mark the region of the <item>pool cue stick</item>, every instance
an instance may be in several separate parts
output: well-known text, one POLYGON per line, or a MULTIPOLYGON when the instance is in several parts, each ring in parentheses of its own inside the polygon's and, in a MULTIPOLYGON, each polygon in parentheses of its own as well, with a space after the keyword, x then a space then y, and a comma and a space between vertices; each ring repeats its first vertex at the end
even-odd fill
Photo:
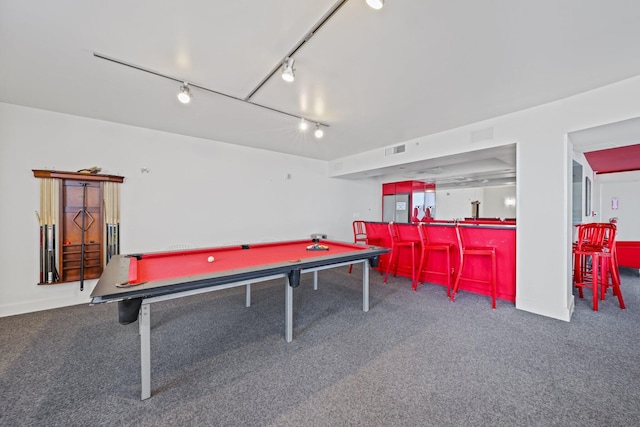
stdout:
POLYGON ((53 181, 48 178, 46 183, 47 189, 47 198, 46 202, 47 208, 47 220, 46 218, 47 228, 47 283, 53 283, 54 279, 55 260, 54 247, 54 243, 55 239, 54 234, 54 224, 52 204, 54 199, 53 194, 53 181))
POLYGON ((58 196, 56 188, 58 182, 53 179, 50 180, 51 186, 51 212, 50 210, 52 229, 52 236, 51 245, 52 249, 51 254, 51 261, 53 281, 58 282, 60 278, 58 273, 56 259, 56 215, 58 207, 58 196))
POLYGON ((113 245, 113 211, 113 190, 112 185, 109 181, 104 183, 105 195, 105 217, 106 221, 107 243, 107 256, 106 261, 108 262, 114 254, 113 245))
POLYGON ((115 183, 114 186, 114 248, 115 254, 120 254, 120 242, 119 238, 120 232, 119 234, 120 220, 120 190, 121 188, 119 183, 115 183))
POLYGON ((112 224, 113 220, 112 216, 113 202, 112 186, 110 182, 104 182, 105 198, 105 222, 107 226, 107 263, 114 254, 113 251, 113 226, 112 224))
POLYGON ((46 181, 42 178, 41 185, 41 203, 42 233, 42 283, 46 283, 47 275, 47 244, 46 240, 47 236, 46 230, 47 212, 47 206, 46 202, 47 198, 47 192, 46 181))
POLYGON ((48 179, 43 179, 44 191, 43 208, 44 225, 43 223, 44 231, 44 249, 43 253, 45 258, 44 265, 45 266, 44 273, 43 283, 51 283, 50 276, 50 250, 49 241, 50 235, 49 231, 50 217, 49 211, 50 209, 50 187, 48 179))
POLYGON ((118 254, 120 253, 119 226, 120 228, 120 190, 121 188, 119 183, 114 184, 115 196, 114 210, 115 218, 115 239, 114 237, 115 243, 115 253, 118 254))
POLYGON ((115 248, 116 254, 120 254, 120 238, 119 240, 120 232, 119 233, 120 225, 120 184, 115 184, 116 193, 115 212, 116 217, 115 222, 115 248))
MULTIPOLYGON (((39 233, 40 231, 39 237, 40 245, 39 249, 40 269, 40 276, 39 283, 43 283, 43 229, 42 225, 41 218, 37 210, 35 212, 38 221, 39 227, 39 233)), ((42 198, 42 195, 39 196, 42 198)))
POLYGON ((87 186, 87 182, 81 183, 83 190, 83 203, 82 210, 81 233, 81 251, 80 274, 80 290, 83 291, 84 289, 84 273, 85 241, 85 237, 86 229, 85 231, 86 215, 86 206, 87 186))
POLYGON ((104 224, 105 224, 103 233, 105 237, 105 261, 108 262, 111 256, 111 236, 109 218, 109 211, 110 207, 109 200, 109 182, 105 182, 102 186, 103 192, 104 219, 104 224))

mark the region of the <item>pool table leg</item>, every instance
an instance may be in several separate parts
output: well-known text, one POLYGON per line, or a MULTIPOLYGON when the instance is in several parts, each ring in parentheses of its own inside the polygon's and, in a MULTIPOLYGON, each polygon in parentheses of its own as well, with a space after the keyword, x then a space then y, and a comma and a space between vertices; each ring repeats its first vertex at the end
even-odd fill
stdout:
POLYGON ((318 272, 316 269, 313 273, 314 283, 314 290, 317 290, 318 288, 318 272))
POLYGON ((141 355, 141 400, 145 400, 151 396, 151 375, 150 354, 151 350, 150 343, 150 304, 146 304, 142 303, 140 310, 139 319, 140 326, 139 333, 140 331, 141 355))
POLYGON ((363 263, 363 311, 368 313, 369 309, 369 269, 368 260, 364 260, 363 263))
POLYGON ((246 307, 250 307, 251 305, 251 284, 247 284, 246 287, 246 307))
POLYGON ((290 284, 289 278, 287 276, 285 279, 285 342, 292 342, 293 334, 293 288, 290 284))

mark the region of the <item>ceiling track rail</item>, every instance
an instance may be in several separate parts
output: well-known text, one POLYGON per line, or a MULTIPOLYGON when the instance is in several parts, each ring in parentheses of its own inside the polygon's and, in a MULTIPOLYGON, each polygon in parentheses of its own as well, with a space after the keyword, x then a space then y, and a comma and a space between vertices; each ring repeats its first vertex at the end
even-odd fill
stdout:
POLYGON ((348 0, 340 0, 333 5, 329 10, 305 35, 282 59, 260 82, 244 99, 246 101, 250 101, 253 96, 265 85, 282 66, 285 61, 290 58, 306 43, 323 27, 348 0))
POLYGON ((237 101, 294 118, 317 124, 317 125, 329 128, 328 124, 302 116, 264 105, 253 102, 252 101, 211 89, 188 80, 168 75, 134 64, 123 61, 118 59, 94 52, 93 56, 97 58, 128 67, 140 71, 177 82, 181 84, 188 83, 189 86, 237 101))

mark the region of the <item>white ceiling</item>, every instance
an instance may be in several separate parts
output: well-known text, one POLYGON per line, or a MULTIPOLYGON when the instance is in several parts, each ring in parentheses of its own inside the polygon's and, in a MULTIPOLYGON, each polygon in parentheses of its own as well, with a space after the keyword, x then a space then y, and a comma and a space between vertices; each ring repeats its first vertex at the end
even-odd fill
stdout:
MULTIPOLYGON (((165 3, 154 0, 70 0, 48 1, 0 0, 0 101, 325 160, 331 160, 516 111, 640 75, 640 0, 548 0, 526 1, 498 0, 387 0, 384 9, 373 11, 361 0, 348 0, 295 54, 296 82, 286 84, 276 72, 250 99, 266 109, 237 99, 245 99, 341 0, 257 0, 187 0, 165 3), (228 97, 195 88, 193 102, 184 106, 176 101, 178 82, 99 58, 95 53, 232 96, 228 97), (269 108, 328 124, 321 141, 296 129, 298 120, 269 108)), ((441 159, 386 171, 416 178, 426 169, 466 164, 483 175, 504 173, 510 163, 515 170, 515 150, 511 154, 500 151, 476 152, 457 160, 441 159)), ((467 169, 459 178, 475 173, 467 169)))

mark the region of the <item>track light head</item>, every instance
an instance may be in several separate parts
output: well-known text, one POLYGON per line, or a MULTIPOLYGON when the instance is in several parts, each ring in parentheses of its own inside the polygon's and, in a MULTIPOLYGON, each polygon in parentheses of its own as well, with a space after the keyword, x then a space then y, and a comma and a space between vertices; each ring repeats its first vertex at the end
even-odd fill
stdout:
POLYGON ((384 0, 366 0, 366 3, 372 8, 377 10, 381 9, 384 5, 384 0))
POLYGON ((322 129, 319 124, 316 124, 315 131, 314 133, 315 137, 319 139, 322 138, 324 133, 322 129))
POLYGON ((188 83, 184 81, 184 83, 180 88, 179 92, 177 95, 178 100, 182 103, 185 104, 189 103, 191 99, 191 95, 188 83))
POLYGON ((283 65, 282 74, 283 81, 284 80, 287 82, 293 82, 295 78, 293 66, 294 64, 294 59, 289 57, 284 61, 283 65))
POLYGON ((308 122, 303 118, 302 118, 299 125, 299 129, 304 132, 305 131, 308 129, 308 122))

